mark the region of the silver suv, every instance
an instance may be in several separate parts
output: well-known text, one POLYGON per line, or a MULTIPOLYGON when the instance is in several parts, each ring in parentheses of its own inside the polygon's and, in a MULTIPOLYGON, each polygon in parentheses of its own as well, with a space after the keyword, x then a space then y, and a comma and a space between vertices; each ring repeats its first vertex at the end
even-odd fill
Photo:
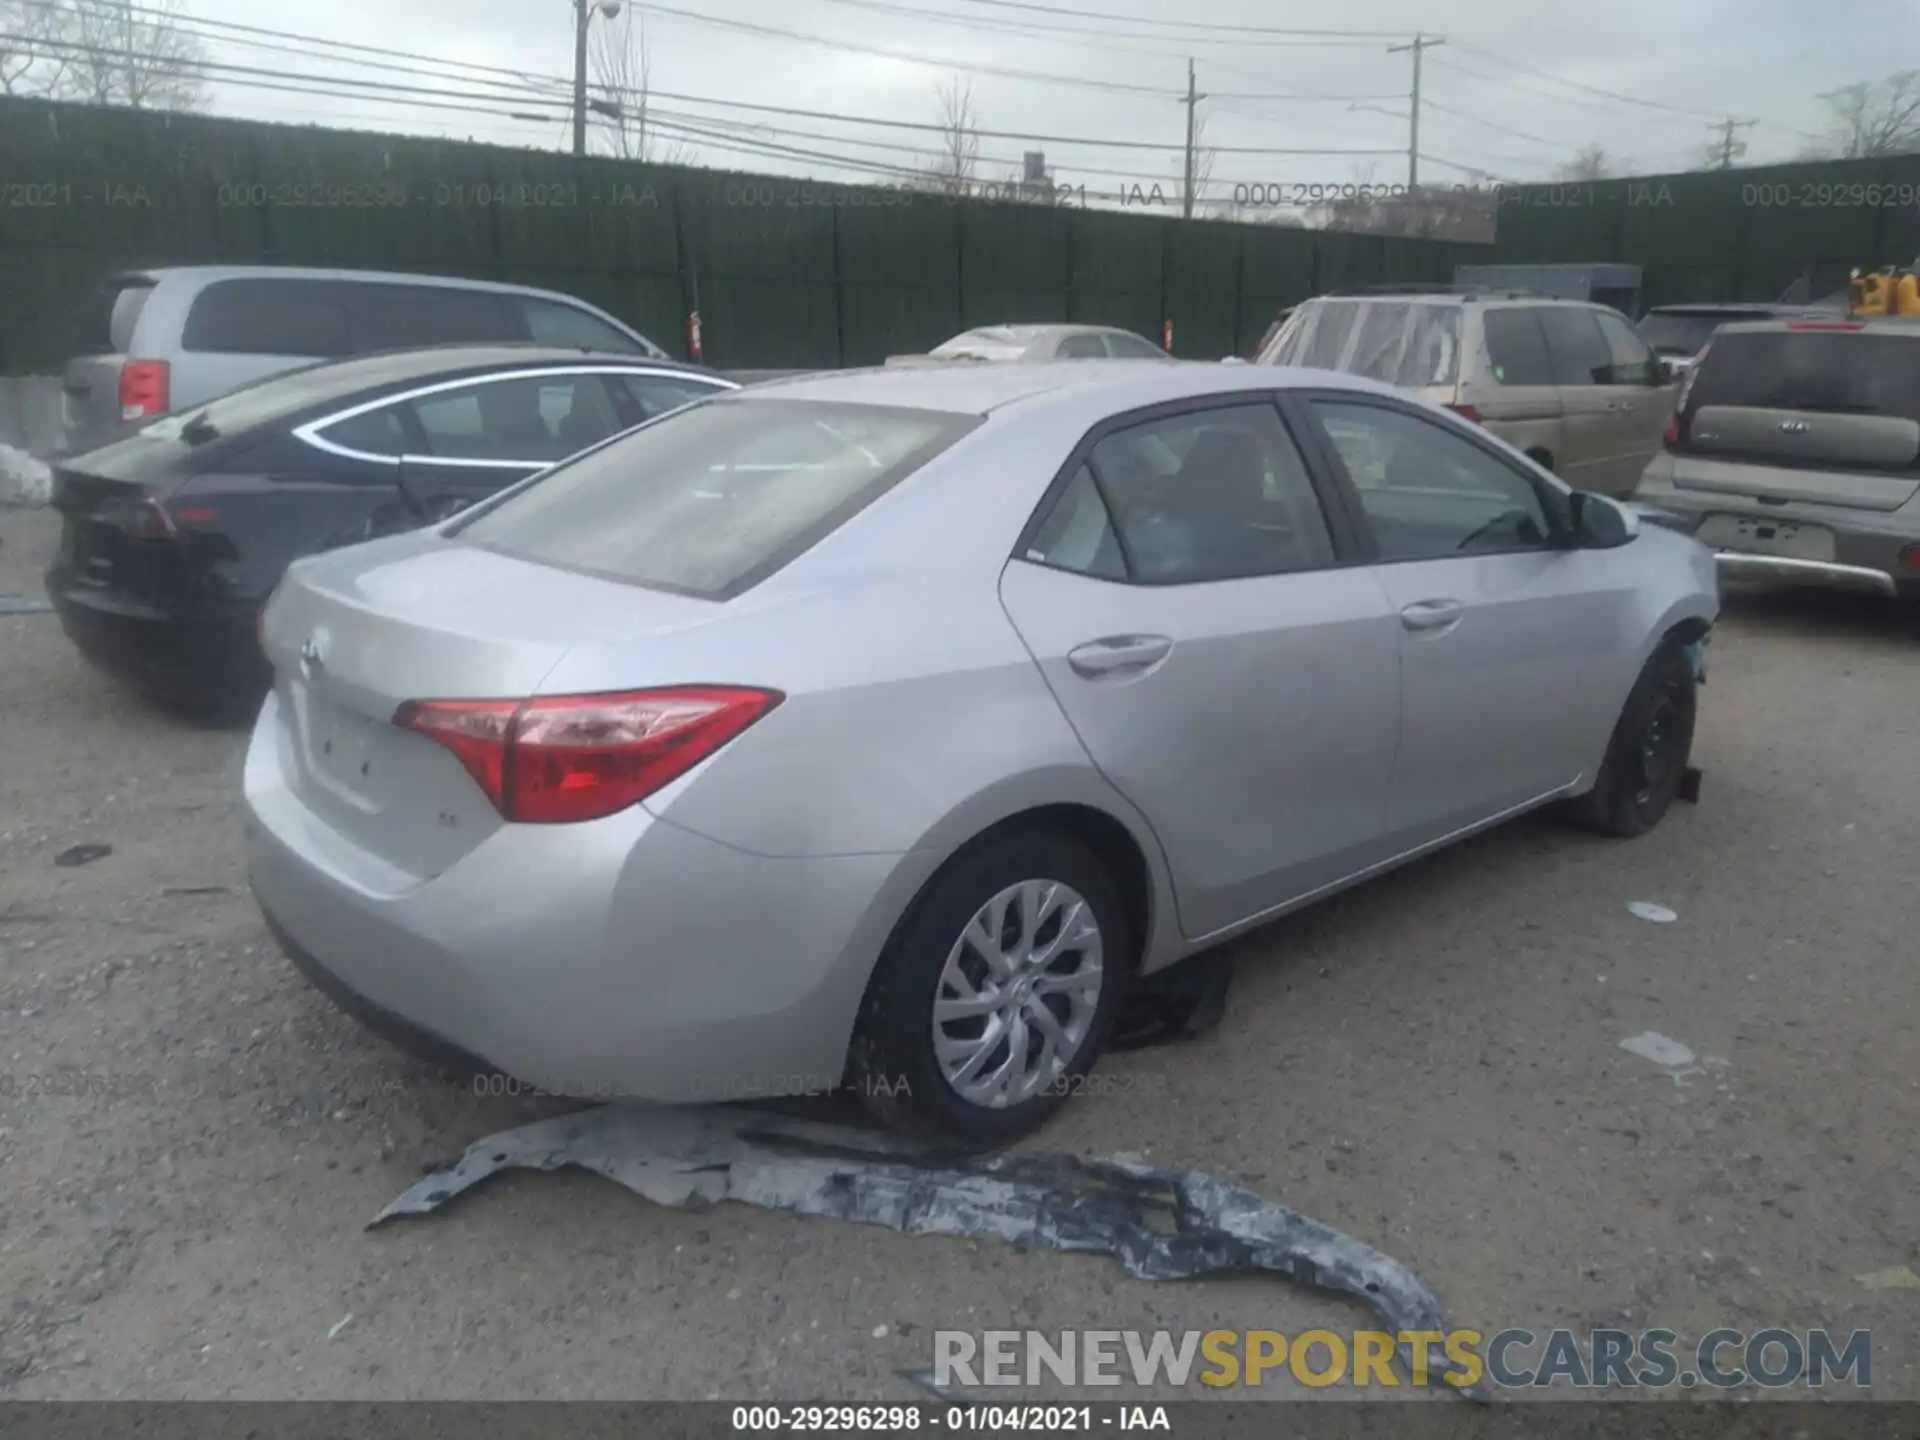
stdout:
POLYGON ((1675 392, 1653 352, 1621 313, 1603 306, 1528 295, 1471 293, 1328 295, 1302 303, 1258 356, 1261 363, 1304 366, 1356 374, 1406 388, 1475 421, 1575 487, 1619 498, 1630 496, 1659 445, 1675 392))
POLYGON ((1799 319, 1721 326, 1689 370, 1662 452, 1649 464, 1635 499, 1664 512, 1714 552, 1726 578, 1800 581, 1920 599, 1920 319, 1799 319))
POLYGON ((369 271, 232 266, 159 268, 117 274, 107 282, 92 318, 92 345, 64 370, 64 454, 73 455, 111 442, 159 416, 196 406, 249 382, 311 362, 379 351, 455 343, 478 344, 525 341, 553 347, 666 359, 663 349, 611 316, 574 298, 542 290, 456 278, 369 271))

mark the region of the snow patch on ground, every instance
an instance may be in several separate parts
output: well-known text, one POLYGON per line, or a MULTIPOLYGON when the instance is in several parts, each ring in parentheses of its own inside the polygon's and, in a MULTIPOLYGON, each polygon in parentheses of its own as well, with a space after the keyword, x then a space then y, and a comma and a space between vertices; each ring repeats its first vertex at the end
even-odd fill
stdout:
POLYGON ((0 443, 0 503, 39 505, 49 503, 51 492, 51 469, 45 464, 28 453, 0 443))

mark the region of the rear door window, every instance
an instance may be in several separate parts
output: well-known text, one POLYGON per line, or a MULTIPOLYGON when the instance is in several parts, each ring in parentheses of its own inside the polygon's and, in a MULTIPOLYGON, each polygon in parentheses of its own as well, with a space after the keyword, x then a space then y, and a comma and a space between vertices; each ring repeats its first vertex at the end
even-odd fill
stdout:
POLYGON ((1612 352, 1595 321, 1594 312, 1570 305, 1539 308, 1537 313, 1545 335, 1556 385, 1564 386, 1606 385, 1613 362, 1612 352))
POLYGON ((784 401, 755 395, 682 408, 552 472, 457 529, 460 538, 517 557, 704 598, 725 599, 757 583, 818 542, 979 423, 979 417, 890 407, 784 401))
POLYGON ((1486 342, 1494 379, 1501 385, 1519 387, 1552 387, 1556 382, 1545 334, 1540 325, 1538 309, 1532 306, 1487 309, 1483 321, 1486 342))
POLYGON ((183 331, 182 348, 188 352, 332 358, 353 353, 353 341, 341 286, 327 282, 263 277, 218 281, 207 286, 192 302, 183 331))
POLYGON ((1718 335, 1694 372, 1684 400, 1687 415, 1709 406, 1810 411, 1883 417, 1920 422, 1920 338, 1889 333, 1818 331, 1738 331, 1718 335))
POLYGON ((1332 564, 1333 548, 1328 526, 1298 450, 1271 404, 1258 403, 1191 412, 1121 430, 1097 442, 1090 461, 1106 500, 1110 501, 1130 576, 1147 584, 1198 583, 1311 570, 1332 564))

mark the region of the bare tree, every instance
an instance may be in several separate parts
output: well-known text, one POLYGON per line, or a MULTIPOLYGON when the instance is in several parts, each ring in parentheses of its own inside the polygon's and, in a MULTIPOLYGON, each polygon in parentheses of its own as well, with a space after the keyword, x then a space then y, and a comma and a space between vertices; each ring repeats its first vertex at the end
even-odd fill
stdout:
POLYGON ((688 164, 692 158, 687 146, 677 141, 667 142, 650 110, 651 43, 646 34, 644 15, 636 17, 639 6, 629 5, 614 19, 593 28, 590 55, 591 90, 599 93, 589 101, 596 129, 609 153, 619 158, 665 164, 688 164))
POLYGON ((200 36, 181 27, 178 0, 25 0, 0 0, 0 70, 0 89, 9 94, 141 108, 202 109, 207 99, 203 65, 208 56, 200 36))
POLYGON ((1864 158, 1920 152, 1920 69, 1893 73, 1876 82, 1857 83, 1820 96, 1830 110, 1833 144, 1839 158, 1864 158))
POLYGON ((1419 238, 1489 242, 1494 240, 1497 204, 1494 192, 1460 189, 1449 186, 1423 186, 1410 194, 1361 194, 1356 197, 1340 197, 1315 212, 1325 229, 1419 238))
POLYGON ((929 187, 951 195, 963 194, 972 188, 979 162, 978 118, 973 107, 971 82, 963 82, 956 76, 936 91, 940 129, 938 155, 923 171, 929 187))
POLYGON ((1612 172, 1611 160, 1603 146, 1596 143, 1588 145, 1577 153, 1573 160, 1560 167, 1559 178, 1564 181, 1577 182, 1589 182, 1608 178, 1612 172))
MULTIPOLYGON (((1232 209, 1230 200, 1224 206, 1218 205, 1209 206, 1208 202, 1217 151, 1205 144, 1206 116, 1196 114, 1193 127, 1192 194, 1191 210, 1194 215, 1221 218, 1232 209)), ((1181 178, 1183 189, 1186 181, 1184 154, 1181 160, 1181 178)))

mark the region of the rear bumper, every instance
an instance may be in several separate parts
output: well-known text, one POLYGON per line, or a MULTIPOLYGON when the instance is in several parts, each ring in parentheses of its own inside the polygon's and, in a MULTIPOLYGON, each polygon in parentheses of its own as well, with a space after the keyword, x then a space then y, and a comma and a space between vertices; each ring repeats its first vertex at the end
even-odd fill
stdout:
POLYGON ((65 567, 57 564, 46 572, 46 591, 67 636, 86 659, 103 670, 139 688, 189 703, 257 698, 271 680, 255 631, 258 606, 241 604, 172 611, 140 605, 75 583, 65 567))
POLYGON ((778 859, 750 855, 653 818, 641 807, 583 825, 500 826, 437 876, 410 876, 360 851, 289 789, 280 748, 287 735, 276 696, 268 696, 246 760, 243 809, 250 877, 256 898, 291 958, 336 1003, 403 1047, 460 1068, 492 1069, 549 1093, 604 1100, 691 1103, 824 1091, 840 1083, 853 1022, 887 925, 870 923, 904 867, 902 857, 879 855, 778 859))
POLYGON ((1807 503, 1769 504, 1737 494, 1677 488, 1656 460, 1633 498, 1637 503, 1665 514, 1660 522, 1693 535, 1712 516, 1822 528, 1834 536, 1831 559, 1715 548, 1716 565, 1723 579, 1850 589, 1890 596, 1913 592, 1920 584, 1920 571, 1902 563, 1902 552, 1920 543, 1920 518, 1911 513, 1912 506, 1900 511, 1873 511, 1807 503))
POLYGON ((1898 583, 1889 571, 1866 566, 1806 560, 1721 550, 1715 554, 1716 564, 1722 576, 1729 579, 1804 584, 1862 590, 1892 596, 1898 593, 1898 583))

